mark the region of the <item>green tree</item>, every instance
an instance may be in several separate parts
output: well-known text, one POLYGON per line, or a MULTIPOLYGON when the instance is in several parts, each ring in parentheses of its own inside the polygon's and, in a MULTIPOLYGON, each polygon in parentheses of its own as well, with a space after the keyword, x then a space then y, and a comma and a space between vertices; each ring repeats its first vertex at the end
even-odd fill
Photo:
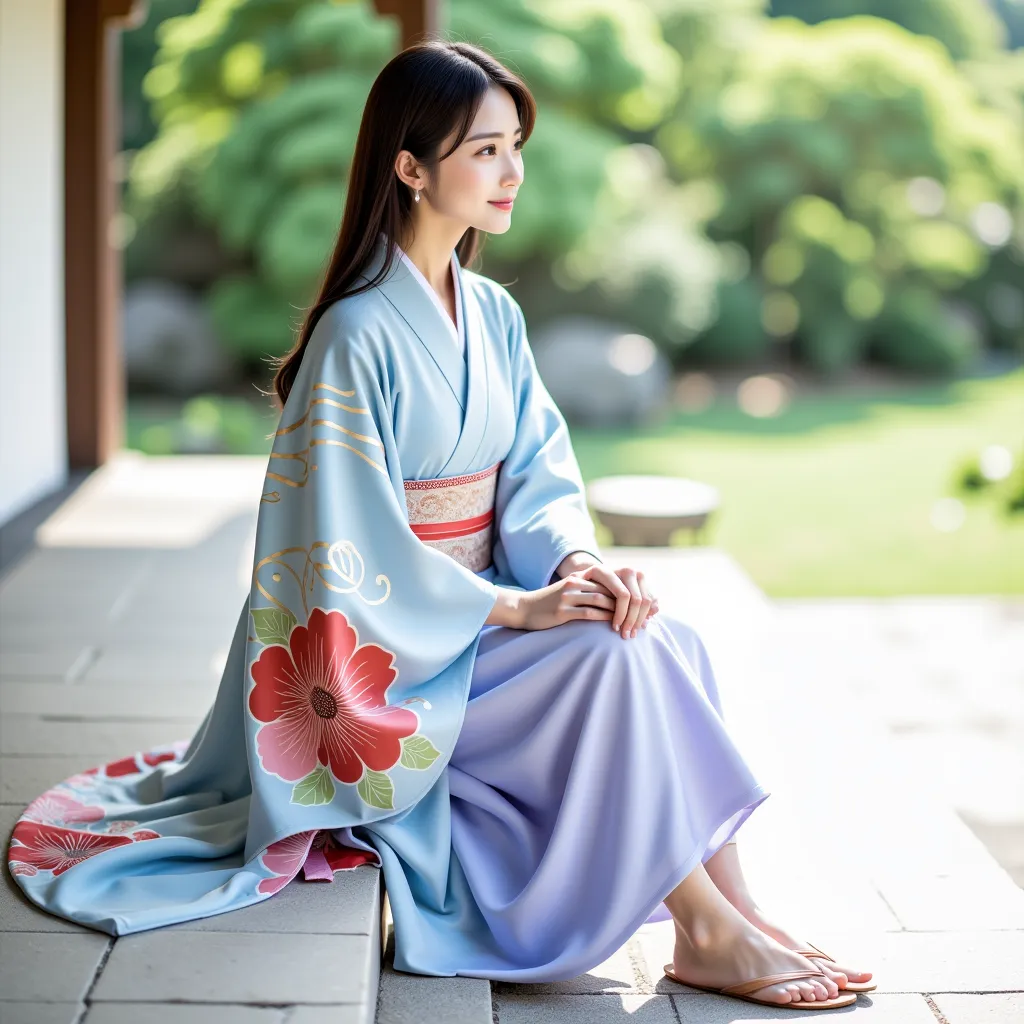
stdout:
POLYGON ((771 13, 778 17, 795 17, 809 24, 816 24, 827 20, 866 15, 891 21, 916 34, 931 37, 940 41, 955 59, 987 57, 1006 44, 1006 30, 1002 21, 985 0, 870 0, 771 0, 771 13))
POLYGON ((122 147, 128 150, 137 149, 151 141, 156 132, 156 126, 142 88, 143 79, 152 66, 158 48, 157 35, 158 26, 169 18, 194 12, 199 0, 149 0, 145 10, 145 19, 141 25, 120 34, 121 48, 121 113, 122 147))
POLYGON ((713 238, 739 242, 751 256, 752 280, 744 289, 761 291, 761 325, 770 337, 792 338, 796 353, 821 370, 838 372, 871 352, 894 364, 924 369, 951 369, 969 360, 976 338, 942 305, 945 298, 983 275, 993 252, 1015 243, 997 225, 1020 218, 1024 193, 1024 147, 1011 119, 982 103, 942 46, 878 19, 860 18, 809 26, 788 18, 768 21, 729 63, 729 79, 718 91, 686 90, 678 114, 659 129, 656 141, 679 179, 707 178, 721 185, 721 203, 708 228, 713 238))
MULTIPOLYGON (((338 227, 359 120, 373 78, 399 46, 397 22, 377 16, 368 2, 319 0, 202 0, 195 14, 166 21, 159 31, 160 51, 146 82, 160 133, 134 160, 131 175, 131 209, 143 221, 186 194, 236 262, 236 270, 215 281, 208 294, 215 321, 225 342, 250 360, 288 348, 299 311, 309 301, 338 227)), ((487 44, 500 39, 494 53, 524 73, 542 108, 529 147, 530 184, 517 204, 517 231, 491 239, 487 248, 506 260, 558 254, 586 229, 608 156, 621 144, 621 133, 652 128, 678 99, 679 57, 662 40, 658 25, 639 1, 590 0, 545 8, 519 0, 495 0, 484 7, 462 0, 452 0, 450 36, 487 44)))

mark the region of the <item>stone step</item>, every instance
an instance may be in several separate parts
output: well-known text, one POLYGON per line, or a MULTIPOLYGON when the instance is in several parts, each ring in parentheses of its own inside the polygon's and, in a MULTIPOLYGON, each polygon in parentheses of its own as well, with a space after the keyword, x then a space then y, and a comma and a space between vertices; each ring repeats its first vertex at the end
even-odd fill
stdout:
POLYGON ((375 1024, 492 1024, 492 1002, 490 981, 484 979, 461 977, 436 977, 404 973, 394 970, 394 932, 389 903, 385 894, 382 917, 382 961, 375 1024))

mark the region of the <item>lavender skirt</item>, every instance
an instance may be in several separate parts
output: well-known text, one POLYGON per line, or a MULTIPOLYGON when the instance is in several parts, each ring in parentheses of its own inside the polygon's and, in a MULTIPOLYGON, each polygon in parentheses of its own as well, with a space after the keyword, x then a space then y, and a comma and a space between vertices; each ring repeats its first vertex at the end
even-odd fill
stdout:
POLYGON ((536 982, 566 979, 585 972, 605 960, 647 920, 668 917, 661 902, 689 872, 723 846, 769 793, 759 784, 726 730, 715 676, 705 646, 693 627, 660 611, 634 639, 623 640, 605 621, 575 620, 547 630, 525 631, 489 625, 482 629, 464 723, 450 762, 426 796, 402 815, 352 829, 352 836, 373 846, 380 856, 395 927, 395 967, 404 972, 536 982))

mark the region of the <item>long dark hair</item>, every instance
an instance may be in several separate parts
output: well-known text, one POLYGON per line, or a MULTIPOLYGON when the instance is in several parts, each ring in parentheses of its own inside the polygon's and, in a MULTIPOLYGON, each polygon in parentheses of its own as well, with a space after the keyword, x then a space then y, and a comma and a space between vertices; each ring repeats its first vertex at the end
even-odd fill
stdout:
MULTIPOLYGON (((466 136, 487 90, 495 85, 507 89, 516 105, 524 142, 531 134, 537 113, 534 99, 524 82, 484 50, 472 44, 433 39, 413 45, 398 53, 379 73, 370 90, 362 116, 350 172, 344 212, 335 246, 316 299, 308 310, 294 346, 288 353, 271 361, 276 367, 273 385, 282 406, 287 400, 308 340, 323 313, 338 298, 373 288, 386 278, 396 254, 395 245, 411 218, 411 192, 393 172, 398 153, 405 148, 428 169, 428 178, 432 180, 439 162, 454 152, 466 136), (369 265, 381 231, 388 239, 388 252, 383 267, 372 281, 353 288, 358 275, 369 265), (458 135, 448 152, 438 155, 443 141, 458 125, 458 135)), ((481 231, 470 226, 455 248, 461 266, 469 265, 479 253, 481 231)))

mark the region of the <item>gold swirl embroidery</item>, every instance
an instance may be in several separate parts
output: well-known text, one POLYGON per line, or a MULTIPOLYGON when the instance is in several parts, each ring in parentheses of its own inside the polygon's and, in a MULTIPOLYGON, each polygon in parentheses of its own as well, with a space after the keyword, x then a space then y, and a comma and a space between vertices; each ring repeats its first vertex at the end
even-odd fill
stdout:
MULTIPOLYGON (((356 413, 369 414, 368 408, 359 408, 348 406, 330 399, 320 398, 312 398, 309 403, 303 415, 293 423, 276 431, 274 436, 282 436, 295 430, 305 422, 311 407, 315 404, 325 404, 356 413)), ((354 389, 342 390, 324 382, 317 382, 311 390, 324 389, 345 397, 352 397, 356 394, 354 389)))
MULTIPOLYGON (((267 590, 259 578, 260 570, 269 565, 278 565, 288 572, 298 587, 302 602, 305 621, 309 615, 307 595, 312 593, 316 576, 329 590, 339 593, 354 593, 368 605, 380 605, 389 598, 391 590, 389 577, 380 573, 375 578, 376 585, 385 587, 385 594, 377 599, 368 599, 360 591, 364 581, 365 571, 364 561, 353 543, 347 540, 332 542, 315 541, 308 550, 303 547, 290 547, 266 556, 257 563, 253 571, 253 582, 260 593, 278 609, 298 619, 290 609, 267 590), (285 555, 301 553, 305 555, 301 575, 283 559, 285 555), (330 569, 349 585, 345 587, 339 587, 329 582, 324 576, 324 569, 330 569), (327 548, 327 562, 313 560, 313 552, 319 548, 327 548)), ((282 577, 276 571, 271 577, 278 583, 282 577)))
POLYGON ((278 609, 297 619, 289 608, 267 591, 259 580, 258 576, 259 572, 265 565, 272 564, 279 565, 288 572, 299 586, 305 609, 304 579, 300 580, 299 576, 289 564, 282 559, 284 555, 301 552, 307 556, 308 563, 308 554, 304 547, 291 547, 279 551, 265 557, 256 564, 253 571, 253 581, 260 593, 278 609))
POLYGON ((280 501, 280 492, 276 491, 265 492, 261 497, 261 502, 270 503, 275 503, 280 501))
MULTIPOLYGON (((267 470, 267 478, 294 488, 304 487, 308 482, 310 471, 318 468, 309 462, 310 452, 313 447, 320 445, 338 446, 351 451, 379 471, 386 474, 386 467, 346 442, 329 438, 313 438, 306 447, 295 453, 271 452, 270 459, 297 460, 302 466, 300 478, 295 480, 276 472, 267 470)), ((329 398, 312 398, 302 416, 294 422, 276 431, 274 436, 278 437, 291 433, 308 421, 313 405, 324 405, 353 413, 369 415, 371 411, 365 407, 349 406, 329 398)), ((309 427, 322 426, 347 434, 358 440, 384 450, 384 445, 380 440, 369 435, 359 433, 327 419, 318 418, 309 421, 309 427)), ((341 390, 325 382, 317 382, 312 390, 324 389, 346 397, 355 396, 355 390, 341 390)))

